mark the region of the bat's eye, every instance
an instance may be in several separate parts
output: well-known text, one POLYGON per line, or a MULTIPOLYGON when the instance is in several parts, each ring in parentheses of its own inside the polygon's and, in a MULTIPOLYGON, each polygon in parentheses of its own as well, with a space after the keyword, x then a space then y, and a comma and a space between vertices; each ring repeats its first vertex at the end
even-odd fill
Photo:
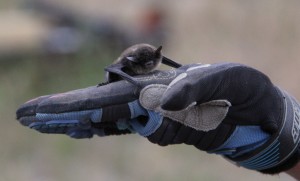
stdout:
POLYGON ((136 57, 131 56, 127 56, 126 59, 132 62, 135 62, 136 64, 137 60, 136 57))
POLYGON ((150 68, 148 67, 153 67, 154 63, 153 61, 149 61, 145 63, 145 67, 150 68))

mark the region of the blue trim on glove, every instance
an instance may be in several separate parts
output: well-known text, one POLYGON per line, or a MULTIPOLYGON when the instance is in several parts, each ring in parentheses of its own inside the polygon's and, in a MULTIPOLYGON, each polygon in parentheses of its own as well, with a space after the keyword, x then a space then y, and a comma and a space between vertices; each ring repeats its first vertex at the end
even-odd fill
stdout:
POLYGON ((42 132, 53 133, 63 131, 59 129, 61 128, 68 127, 75 127, 79 125, 79 121, 77 120, 63 120, 65 121, 57 120, 50 120, 52 121, 44 122, 34 122, 28 125, 29 128, 41 131, 42 132))
POLYGON ((251 151, 257 148, 266 142, 270 137, 270 135, 262 130, 259 126, 237 126, 235 130, 225 143, 214 151, 211 151, 211 153, 214 153, 228 156, 233 158, 239 156, 243 154, 251 151))
MULTIPOLYGON (((37 113, 36 117, 39 122, 34 122, 29 125, 30 128, 38 130, 42 132, 53 133, 63 133, 67 130, 66 134, 74 138, 88 138, 93 136, 93 134, 97 134, 99 136, 105 136, 103 129, 96 129, 91 127, 88 120, 97 123, 101 122, 102 116, 102 109, 95 109, 93 110, 88 110, 69 112, 56 114, 54 113, 37 113)), ((119 130, 129 129, 133 132, 137 132, 143 136, 147 136, 151 134, 156 131, 161 124, 163 118, 158 113, 151 111, 147 110, 141 106, 138 100, 128 103, 130 110, 131 116, 130 114, 131 120, 121 119, 116 122, 119 130), (142 125, 136 118, 140 116, 144 116, 148 117, 148 121, 146 125, 142 125)))
POLYGON ((83 121, 89 119, 94 122, 100 122, 102 117, 102 109, 95 109, 93 110, 88 110, 71 112, 55 114, 43 113, 38 113, 36 114, 36 118, 41 121, 61 120, 76 120, 83 121))
POLYGON ((135 118, 129 121, 129 122, 133 129, 142 136, 148 136, 155 132, 160 126, 162 122, 163 117, 158 113, 153 111, 147 110, 141 106, 139 102, 138 101, 135 101, 128 103, 131 113, 131 118, 135 118), (139 116, 147 116, 148 118, 148 120, 145 126, 143 125, 136 119, 139 116))
POLYGON ((131 117, 132 119, 142 115, 145 116, 149 115, 148 114, 147 110, 141 106, 138 100, 131 102, 128 103, 130 109, 131 115, 131 117))
POLYGON ((149 117, 148 121, 144 127, 137 119, 135 119, 131 120, 130 123, 134 130, 142 136, 148 136, 155 132, 160 126, 162 123, 163 117, 161 116, 157 113, 152 111, 148 111, 149 115, 147 116, 149 117))

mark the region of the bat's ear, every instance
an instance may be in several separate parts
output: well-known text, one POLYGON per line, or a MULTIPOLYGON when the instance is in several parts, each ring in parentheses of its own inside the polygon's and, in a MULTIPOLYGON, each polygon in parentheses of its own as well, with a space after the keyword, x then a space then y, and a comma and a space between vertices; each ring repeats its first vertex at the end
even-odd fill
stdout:
POLYGON ((162 46, 159 46, 155 51, 155 54, 158 58, 161 54, 162 46))

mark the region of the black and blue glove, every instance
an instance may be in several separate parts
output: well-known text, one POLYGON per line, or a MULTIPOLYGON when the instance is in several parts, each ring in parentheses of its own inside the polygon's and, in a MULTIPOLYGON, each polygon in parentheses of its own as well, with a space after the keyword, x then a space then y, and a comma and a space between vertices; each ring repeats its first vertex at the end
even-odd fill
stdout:
POLYGON ((165 71, 156 71, 150 74, 133 77, 139 87, 123 80, 98 87, 96 86, 53 95, 39 97, 24 104, 17 110, 17 118, 24 125, 44 133, 63 133, 75 138, 90 138, 95 134, 101 136, 126 134, 136 132, 146 137, 152 142, 163 146, 167 145, 184 143, 195 146, 201 150, 222 155, 241 166, 266 173, 277 173, 288 169, 298 162, 299 153, 298 149, 299 139, 299 106, 295 99, 272 84, 267 76, 252 68, 240 64, 224 63, 222 64, 195 64, 183 66, 175 70, 165 71))
MULTIPOLYGON (((169 120, 165 120, 157 131, 147 138, 152 142, 161 145, 184 143, 194 146, 201 150, 222 155, 240 166, 270 174, 277 173, 289 169, 299 161, 299 129, 300 107, 296 100, 285 92, 274 86, 266 75, 252 68, 240 64, 224 63, 223 64, 203 65, 194 66, 178 76, 178 78, 171 82, 161 97, 160 106, 163 110, 175 111, 187 109, 190 107, 196 107, 213 100, 225 100, 229 102, 230 106, 226 115, 222 121, 215 129, 207 131, 202 131, 207 125, 191 128, 180 123, 169 120)), ((214 113, 210 115, 213 119, 214 113)))

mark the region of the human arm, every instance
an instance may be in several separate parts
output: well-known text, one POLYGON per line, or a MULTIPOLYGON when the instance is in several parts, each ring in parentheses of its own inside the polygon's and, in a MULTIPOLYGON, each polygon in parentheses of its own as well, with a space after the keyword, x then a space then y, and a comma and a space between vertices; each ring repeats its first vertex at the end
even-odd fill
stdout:
POLYGON ((291 176, 297 180, 300 180, 300 163, 297 163, 295 166, 290 169, 286 171, 287 174, 291 176))

